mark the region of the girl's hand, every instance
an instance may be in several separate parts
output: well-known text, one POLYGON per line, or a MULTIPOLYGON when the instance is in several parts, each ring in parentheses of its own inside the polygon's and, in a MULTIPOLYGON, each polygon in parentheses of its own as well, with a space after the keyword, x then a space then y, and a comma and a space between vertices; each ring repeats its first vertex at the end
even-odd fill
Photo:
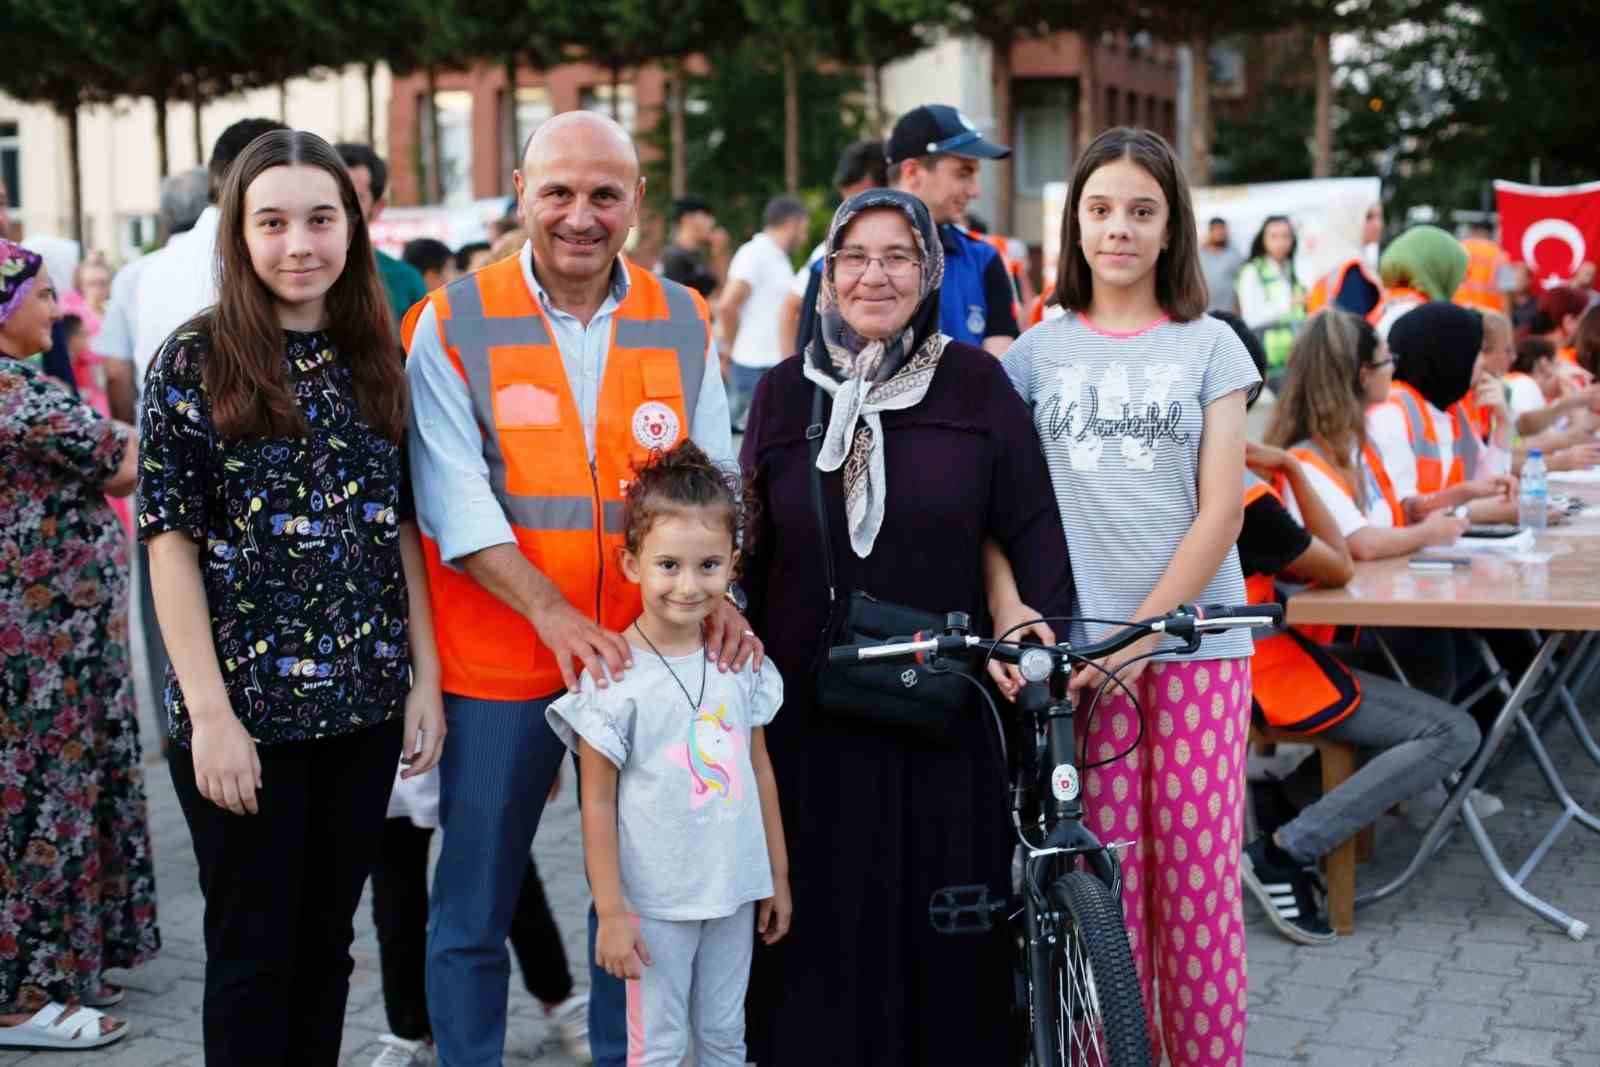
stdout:
POLYGON ((1504 387, 1499 379, 1486 374, 1473 388, 1474 401, 1480 409, 1497 413, 1499 421, 1505 421, 1510 417, 1504 387))
POLYGON ((1474 499, 1492 498, 1502 500, 1514 500, 1518 492, 1518 481, 1508 475, 1489 475, 1466 484, 1474 499))
MULTIPOLYGON (((1160 634, 1151 634, 1111 657, 1096 661, 1103 670, 1114 676, 1131 690, 1135 690, 1136 682, 1150 663, 1149 659, 1136 659, 1154 650, 1162 639, 1160 634)), ((1090 693, 1098 692, 1103 683, 1108 685, 1108 695, 1118 691, 1115 683, 1107 683, 1107 673, 1079 662, 1075 664, 1069 687, 1069 695, 1078 706, 1087 698, 1086 690, 1090 693)))
POLYGON ((1429 547, 1437 547, 1451 544, 1464 534, 1469 524, 1467 520, 1443 511, 1437 511, 1430 515, 1419 525, 1424 536, 1423 545, 1429 547))
POLYGON ((1600 444, 1584 443, 1563 448, 1550 455, 1547 461, 1547 466, 1550 471, 1563 471, 1586 470, 1600 464, 1600 444))
POLYGON ((641 932, 628 915, 599 919, 595 950, 597 964, 617 979, 636 980, 642 977, 642 968, 653 964, 641 932))
POLYGON ((437 765, 441 755, 446 729, 441 693, 437 684, 418 683, 413 685, 405 701, 404 738, 401 759, 404 768, 400 774, 401 780, 423 775, 437 765))
POLYGON ((261 765, 255 742, 229 708, 192 716, 191 750, 197 789, 206 799, 236 815, 256 814, 258 810, 257 792, 262 786, 261 765))
POLYGON ((774 896, 760 901, 757 924, 757 930, 761 935, 764 944, 771 945, 782 939, 790 929, 793 911, 792 896, 787 876, 773 876, 774 896))
MULTIPOLYGON (((1039 618, 1038 612, 1020 601, 1015 601, 1009 605, 996 608, 993 613, 994 632, 997 639, 1015 627, 1022 627, 1006 635, 1005 640, 1019 642, 1030 635, 1046 645, 1056 644, 1056 638, 1051 625, 1039 618)), ((1003 664, 996 660, 989 660, 988 673, 1005 699, 1013 701, 1024 682, 1016 665, 1003 664)))

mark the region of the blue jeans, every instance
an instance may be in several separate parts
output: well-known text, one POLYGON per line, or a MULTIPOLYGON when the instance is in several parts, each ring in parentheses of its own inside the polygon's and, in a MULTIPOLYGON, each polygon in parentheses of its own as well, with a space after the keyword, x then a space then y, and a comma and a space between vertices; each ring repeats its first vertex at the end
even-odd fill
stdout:
POLYGON ((545 709, 556 697, 525 701, 492 701, 446 694, 444 700, 448 737, 440 764, 440 817, 443 839, 430 900, 427 972, 428 1013, 441 1064, 451 1067, 499 1067, 504 1051, 510 963, 506 945, 529 852, 551 784, 566 748, 545 721, 545 709))
POLYGON ((766 367, 749 367, 733 362, 729 364, 730 379, 729 384, 730 414, 731 425, 737 430, 742 430, 757 385, 770 368, 766 367))

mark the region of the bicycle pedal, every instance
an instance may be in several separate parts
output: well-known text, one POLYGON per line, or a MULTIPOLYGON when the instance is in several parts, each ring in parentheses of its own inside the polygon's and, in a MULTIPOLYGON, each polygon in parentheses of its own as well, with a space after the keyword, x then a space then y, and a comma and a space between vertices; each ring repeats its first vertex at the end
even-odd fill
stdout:
POLYGON ((991 900, 988 885, 947 886, 934 892, 929 908, 930 922, 937 932, 950 935, 988 933, 993 929, 995 916, 1005 911, 1005 903, 991 900))

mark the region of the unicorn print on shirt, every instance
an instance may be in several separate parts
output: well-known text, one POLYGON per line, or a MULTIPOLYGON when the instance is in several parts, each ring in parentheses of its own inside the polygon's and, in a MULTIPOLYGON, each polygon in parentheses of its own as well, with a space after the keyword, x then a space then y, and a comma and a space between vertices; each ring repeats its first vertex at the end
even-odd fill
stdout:
POLYGON ((736 804, 745 797, 745 785, 740 769, 739 755, 743 740, 735 726, 729 722, 729 713, 725 705, 719 705, 715 712, 702 709, 691 718, 686 741, 669 744, 666 754, 670 760, 688 771, 690 792, 690 809, 696 811, 713 802, 736 804))

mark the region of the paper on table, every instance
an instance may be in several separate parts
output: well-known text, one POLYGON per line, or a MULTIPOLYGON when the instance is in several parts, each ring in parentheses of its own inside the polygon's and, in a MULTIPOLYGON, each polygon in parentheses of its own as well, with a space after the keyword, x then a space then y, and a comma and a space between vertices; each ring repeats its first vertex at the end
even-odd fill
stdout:
POLYGON ((1548 473, 1548 480, 1552 483, 1561 483, 1587 485, 1600 485, 1600 468, 1570 471, 1553 471, 1548 473))
POLYGON ((1452 550, 1459 551, 1492 554, 1513 554, 1527 551, 1534 546, 1536 539, 1534 532, 1530 529, 1523 529, 1513 536, 1500 538, 1462 536, 1451 546, 1452 550))

